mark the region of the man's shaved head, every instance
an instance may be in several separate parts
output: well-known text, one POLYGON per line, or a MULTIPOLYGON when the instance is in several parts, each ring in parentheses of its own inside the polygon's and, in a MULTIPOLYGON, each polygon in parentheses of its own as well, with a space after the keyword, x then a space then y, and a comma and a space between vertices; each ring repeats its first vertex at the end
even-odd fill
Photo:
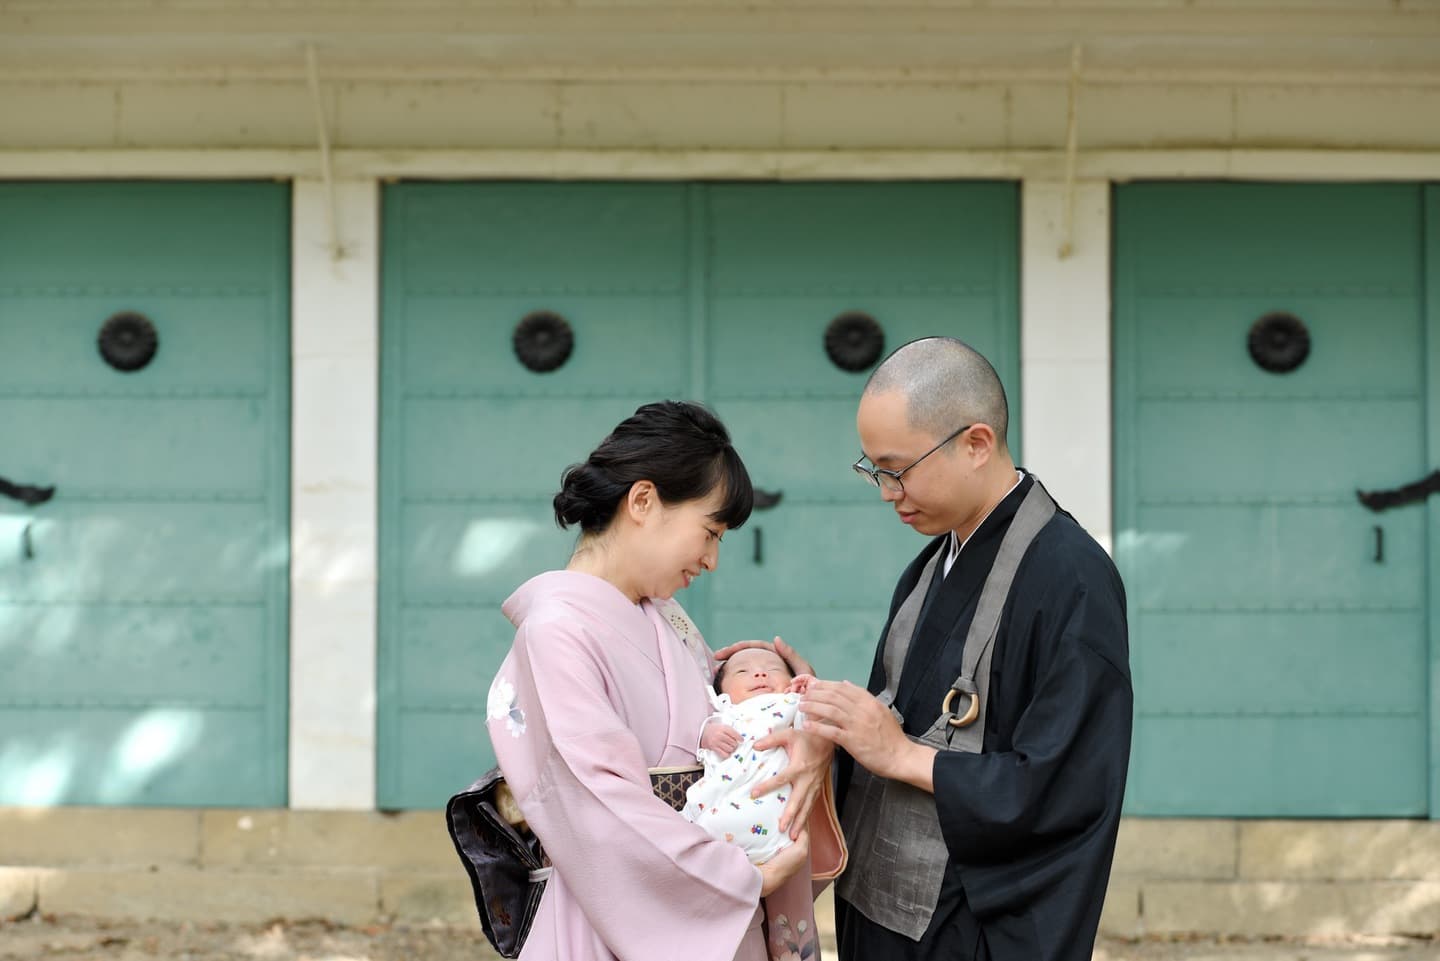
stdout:
POLYGON ((896 349, 872 373, 865 387, 864 395, 898 392, 906 398, 907 418, 911 426, 927 432, 938 440, 957 429, 973 423, 985 423, 993 429, 1001 449, 1007 449, 1008 405, 1003 387, 993 367, 983 356, 961 341, 947 337, 931 337, 910 342, 896 349))

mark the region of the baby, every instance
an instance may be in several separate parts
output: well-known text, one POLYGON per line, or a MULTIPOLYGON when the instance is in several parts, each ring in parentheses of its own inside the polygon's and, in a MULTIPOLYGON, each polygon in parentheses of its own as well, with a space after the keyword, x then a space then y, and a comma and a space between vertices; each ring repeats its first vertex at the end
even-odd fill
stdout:
POLYGON ((789 760, 784 748, 755 751, 752 743, 783 727, 801 728, 803 721, 797 706, 810 681, 810 675, 793 676, 784 660, 770 649, 743 649, 721 664, 715 679, 714 714, 705 725, 697 754, 705 769, 703 777, 689 788, 683 815, 715 837, 740 845, 752 863, 763 863, 792 842, 777 825, 788 796, 786 788, 752 800, 750 793, 754 787, 784 770, 789 760))

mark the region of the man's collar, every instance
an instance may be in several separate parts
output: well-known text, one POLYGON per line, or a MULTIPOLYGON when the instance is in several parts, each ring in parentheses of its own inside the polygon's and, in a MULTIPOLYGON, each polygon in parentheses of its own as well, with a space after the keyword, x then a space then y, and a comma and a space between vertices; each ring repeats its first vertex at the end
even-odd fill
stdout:
POLYGON ((999 525, 1007 524, 1019 509, 1020 504, 1033 482, 1028 474, 1021 469, 1016 468, 1017 479, 1014 485, 991 510, 964 541, 960 541, 956 533, 951 531, 948 548, 951 559, 956 558, 967 545, 978 536, 982 541, 990 537, 999 525))

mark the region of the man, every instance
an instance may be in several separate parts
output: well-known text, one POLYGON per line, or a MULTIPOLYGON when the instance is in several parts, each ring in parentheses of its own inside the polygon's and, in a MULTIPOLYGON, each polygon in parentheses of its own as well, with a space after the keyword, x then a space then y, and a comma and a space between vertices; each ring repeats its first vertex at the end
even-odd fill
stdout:
POLYGON ((1123 586, 1111 559, 1069 515, 1057 509, 1034 478, 1016 469, 1006 445, 1008 413, 1003 387, 989 362, 959 340, 929 337, 900 347, 875 370, 864 391, 856 418, 863 456, 855 465, 905 525, 932 539, 900 577, 866 691, 848 682, 814 682, 802 706, 809 729, 837 745, 837 797, 852 861, 836 887, 837 934, 842 961, 992 960, 1090 959, 1112 860, 1128 762, 1133 707, 1123 586))

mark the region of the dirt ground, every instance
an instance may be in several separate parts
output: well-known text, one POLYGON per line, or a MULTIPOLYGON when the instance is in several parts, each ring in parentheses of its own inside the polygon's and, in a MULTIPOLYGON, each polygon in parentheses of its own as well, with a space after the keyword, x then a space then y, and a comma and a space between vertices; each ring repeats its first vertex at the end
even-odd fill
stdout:
MULTIPOLYGON (((344 961, 490 961, 497 958, 479 933, 434 927, 345 927, 319 923, 247 925, 148 923, 98 923, 82 919, 34 918, 0 925, 0 959, 42 959, 46 961, 344 961)), ((1440 958, 1440 940, 1426 939, 1371 938, 1322 941, 1282 941, 1144 940, 1136 942, 1104 940, 1095 948, 1094 961, 1417 961, 1440 958)))

